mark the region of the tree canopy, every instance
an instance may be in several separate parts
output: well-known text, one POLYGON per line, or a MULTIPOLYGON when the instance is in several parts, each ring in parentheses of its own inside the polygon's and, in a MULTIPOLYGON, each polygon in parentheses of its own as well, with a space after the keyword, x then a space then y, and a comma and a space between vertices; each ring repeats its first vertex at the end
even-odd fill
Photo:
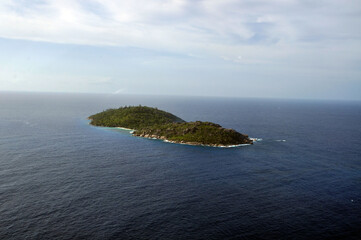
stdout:
POLYGON ((139 129, 145 127, 176 122, 185 122, 182 119, 170 113, 154 108, 143 106, 126 106, 115 109, 109 109, 99 113, 90 116, 89 119, 91 120, 90 124, 97 126, 114 127, 121 127, 133 129, 139 129))

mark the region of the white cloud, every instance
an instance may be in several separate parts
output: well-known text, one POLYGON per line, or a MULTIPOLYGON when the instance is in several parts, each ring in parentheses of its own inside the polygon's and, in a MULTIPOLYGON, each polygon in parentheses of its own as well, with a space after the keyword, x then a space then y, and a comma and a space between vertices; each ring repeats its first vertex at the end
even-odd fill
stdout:
POLYGON ((125 92, 127 90, 124 88, 119 88, 121 89, 117 89, 117 90, 112 93, 114 94, 120 94, 125 92))
MULTIPOLYGON (((320 48, 337 49, 341 52, 347 50, 349 45, 357 48, 356 52, 360 52, 361 26, 361 6, 357 0, 352 0, 345 2, 336 0, 324 1, 275 0, 271 1, 263 0, 152 0, 117 1, 113 0, 51 0, 35 1, 3 0, 0 4, 0 37, 73 44, 129 46, 169 51, 200 56, 218 56, 234 62, 245 63, 262 63, 280 61, 290 57, 297 58, 309 52, 308 58, 319 55, 320 48), (237 58, 242 55, 242 59, 237 58)), ((350 59, 359 58, 351 54, 350 59)))

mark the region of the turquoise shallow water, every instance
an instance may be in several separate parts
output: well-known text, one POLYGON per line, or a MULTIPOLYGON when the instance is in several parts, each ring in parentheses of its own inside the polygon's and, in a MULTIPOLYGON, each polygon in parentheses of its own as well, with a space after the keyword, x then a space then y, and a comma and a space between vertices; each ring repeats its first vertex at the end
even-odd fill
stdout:
POLYGON ((276 239, 358 239, 360 233, 361 205, 361 102, 302 101, 286 100, 161 97, 77 94, 52 94, 0 93, 0 239, 276 239), (211 121, 264 140, 251 146, 227 149, 180 145, 134 137, 124 130, 99 128, 88 126, 87 116, 111 107, 139 104, 153 106, 166 110, 188 121, 203 120, 211 121))

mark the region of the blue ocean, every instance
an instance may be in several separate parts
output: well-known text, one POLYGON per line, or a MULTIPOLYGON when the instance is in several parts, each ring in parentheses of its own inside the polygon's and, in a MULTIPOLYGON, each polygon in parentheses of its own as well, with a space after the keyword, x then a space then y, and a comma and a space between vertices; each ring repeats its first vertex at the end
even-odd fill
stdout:
POLYGON ((361 233, 361 102, 225 98, 85 94, 39 93, 22 93, 0 92, 0 239, 346 239, 360 239, 361 233), (158 108, 172 113, 188 121, 211 121, 261 140, 252 145, 228 149, 174 144, 131 136, 128 131, 90 126, 87 119, 89 115, 111 108, 139 104, 158 108))

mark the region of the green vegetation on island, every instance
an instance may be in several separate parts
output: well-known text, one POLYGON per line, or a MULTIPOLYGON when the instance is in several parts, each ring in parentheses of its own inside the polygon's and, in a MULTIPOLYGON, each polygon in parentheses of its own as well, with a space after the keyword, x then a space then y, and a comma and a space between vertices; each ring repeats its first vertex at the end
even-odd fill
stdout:
POLYGON ((249 139, 247 135, 244 135, 232 129, 226 129, 215 123, 197 121, 195 122, 171 123, 170 124, 150 126, 150 127, 140 129, 135 131, 133 135, 137 136, 155 138, 166 140, 173 142, 180 143, 184 143, 196 145, 203 144, 201 145, 223 146, 243 144, 251 144, 252 140, 249 139))
POLYGON ((127 106, 116 109, 109 109, 99 113, 90 116, 89 119, 91 120, 90 124, 97 126, 112 127, 120 127, 134 129, 138 129, 150 126, 170 123, 177 122, 185 122, 183 120, 170 113, 154 108, 143 106, 127 106))
POLYGON ((96 126, 115 127, 129 128, 134 130, 133 135, 148 138, 160 139, 171 142, 195 145, 220 146, 229 146, 243 144, 252 144, 253 142, 248 136, 240 133, 232 129, 226 129, 215 123, 198 121, 194 122, 186 122, 180 118, 170 113, 154 108, 143 106, 131 106, 115 109, 110 109, 90 116, 91 124, 96 126))

